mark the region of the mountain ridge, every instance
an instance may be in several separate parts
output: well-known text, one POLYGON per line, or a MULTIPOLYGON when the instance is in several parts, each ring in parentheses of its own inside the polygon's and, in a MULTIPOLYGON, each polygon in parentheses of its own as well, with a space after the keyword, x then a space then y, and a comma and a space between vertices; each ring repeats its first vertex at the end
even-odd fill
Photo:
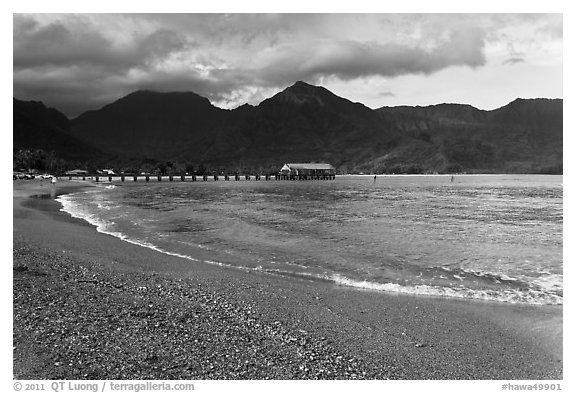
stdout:
POLYGON ((76 160, 89 159, 104 155, 101 151, 70 135, 70 122, 64 114, 53 108, 46 107, 42 102, 36 101, 24 101, 13 98, 13 149, 43 149, 54 152, 59 156, 65 159, 76 160))
POLYGON ((262 170, 291 161, 328 161, 337 166, 341 172, 412 173, 431 172, 558 172, 562 166, 562 99, 517 99, 497 109, 485 111, 466 104, 441 104, 426 106, 386 106, 374 109, 338 96, 324 88, 299 81, 255 106, 246 104, 230 110, 218 108, 206 98, 193 92, 170 92, 136 91, 97 110, 86 112, 71 120, 69 129, 65 130, 69 135, 100 150, 132 162, 141 160, 185 162, 217 168, 262 170))

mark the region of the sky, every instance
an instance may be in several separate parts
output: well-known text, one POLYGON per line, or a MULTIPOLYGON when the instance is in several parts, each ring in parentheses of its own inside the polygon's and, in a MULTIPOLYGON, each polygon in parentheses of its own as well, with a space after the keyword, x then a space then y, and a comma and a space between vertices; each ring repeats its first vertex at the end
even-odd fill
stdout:
POLYGON ((73 118, 87 110, 98 109, 136 90, 173 91, 193 91, 209 99, 216 106, 232 109, 245 103, 255 105, 300 80, 325 87, 337 95, 373 108, 402 105, 431 105, 447 102, 469 104, 481 109, 491 110, 505 105, 516 98, 563 98, 563 14, 377 14, 179 14, 13 14, 13 96, 19 99, 41 101, 73 118))

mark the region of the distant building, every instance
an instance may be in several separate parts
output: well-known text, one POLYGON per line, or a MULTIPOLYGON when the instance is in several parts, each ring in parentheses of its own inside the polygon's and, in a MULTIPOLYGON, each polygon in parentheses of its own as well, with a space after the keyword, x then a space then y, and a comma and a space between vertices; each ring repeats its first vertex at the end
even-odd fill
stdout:
POLYGON ((287 175, 318 175, 322 176, 327 175, 335 175, 335 168, 331 164, 323 163, 286 163, 280 170, 281 173, 287 175))
POLYGON ((72 176, 82 176, 87 174, 87 172, 86 170, 76 169, 74 170, 72 170, 65 172, 65 175, 72 176))
POLYGON ((102 170, 97 170, 97 174, 104 175, 116 175, 116 174, 113 169, 100 169, 102 170))

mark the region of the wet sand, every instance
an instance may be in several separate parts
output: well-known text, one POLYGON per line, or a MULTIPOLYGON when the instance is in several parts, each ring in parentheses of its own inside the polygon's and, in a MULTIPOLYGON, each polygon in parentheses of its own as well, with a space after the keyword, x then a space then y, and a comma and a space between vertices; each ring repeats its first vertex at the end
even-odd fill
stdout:
POLYGON ((59 211, 60 205, 52 199, 58 193, 74 191, 91 183, 60 181, 54 186, 36 181, 15 181, 13 190, 14 377, 20 379, 444 379, 562 379, 562 307, 518 305, 393 294, 347 288, 330 283, 247 272, 198 263, 170 256, 98 233, 93 226, 59 211))

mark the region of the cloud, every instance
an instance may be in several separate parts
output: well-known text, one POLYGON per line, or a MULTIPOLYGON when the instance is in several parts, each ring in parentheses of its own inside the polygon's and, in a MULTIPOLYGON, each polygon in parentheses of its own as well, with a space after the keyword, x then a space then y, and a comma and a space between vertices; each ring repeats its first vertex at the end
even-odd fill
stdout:
POLYGON ((159 29, 150 34, 136 36, 127 43, 119 43, 105 37, 89 20, 81 18, 75 18, 67 23, 60 21, 41 25, 30 17, 15 15, 14 20, 14 45, 13 54, 15 71, 28 68, 67 67, 81 64, 86 66, 106 68, 110 72, 117 72, 134 67, 141 67, 152 61, 160 59, 184 48, 186 42, 176 33, 167 29, 159 29))
POLYGON ((378 96, 381 97, 394 97, 396 96, 393 92, 385 91, 387 92, 382 92, 378 93, 378 96))
POLYGON ((454 33, 445 41, 432 48, 424 48, 392 43, 382 44, 373 42, 337 41, 322 41, 311 42, 305 46, 289 44, 278 48, 274 53, 267 53, 263 62, 267 64, 261 68, 254 69, 261 79, 269 83, 285 83, 296 80, 317 80, 322 77, 334 76, 344 80, 373 76, 393 77, 409 74, 423 74, 428 75, 451 66, 460 66, 477 67, 485 64, 482 32, 478 30, 470 30, 465 32, 454 33))
POLYGON ((504 65, 512 65, 520 63, 524 63, 526 61, 522 58, 518 57, 514 57, 507 59, 501 63, 504 65))
POLYGON ((536 32, 552 38, 563 38, 563 14, 549 14, 545 21, 543 22, 542 27, 538 28, 536 32))

